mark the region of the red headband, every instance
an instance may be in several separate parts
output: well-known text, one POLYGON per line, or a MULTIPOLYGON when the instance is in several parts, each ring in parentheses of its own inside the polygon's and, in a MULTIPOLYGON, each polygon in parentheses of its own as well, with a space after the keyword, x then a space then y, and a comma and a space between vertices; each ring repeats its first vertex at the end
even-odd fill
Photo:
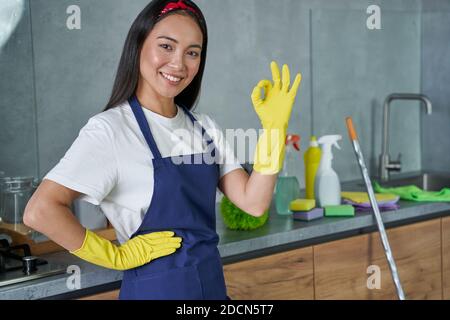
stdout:
POLYGON ((199 16, 197 11, 192 7, 187 5, 182 1, 184 0, 180 0, 177 2, 169 2, 160 13, 158 17, 160 17, 165 14, 173 10, 178 9, 184 10, 188 10, 192 12, 197 16, 199 16))

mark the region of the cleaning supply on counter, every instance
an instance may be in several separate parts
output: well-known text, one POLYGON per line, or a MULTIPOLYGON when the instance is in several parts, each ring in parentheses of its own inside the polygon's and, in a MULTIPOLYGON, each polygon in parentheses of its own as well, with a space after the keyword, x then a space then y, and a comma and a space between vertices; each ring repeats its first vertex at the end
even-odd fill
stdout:
MULTIPOLYGON (((357 211, 368 211, 372 210, 372 206, 370 202, 364 203, 356 203, 350 200, 343 198, 342 201, 343 204, 347 204, 352 205, 355 209, 357 211)), ((381 211, 396 210, 400 208, 400 205, 398 204, 398 200, 394 200, 392 201, 378 202, 378 206, 381 211)))
POLYGON ((289 208, 292 212, 297 211, 308 211, 316 207, 316 203, 314 199, 295 199, 290 203, 290 207, 289 208))
POLYGON ((313 208, 312 210, 306 211, 293 211, 293 219, 296 220, 305 221, 309 221, 319 219, 323 217, 323 208, 313 208))
MULTIPOLYGON (((341 191, 341 197, 348 200, 358 204, 362 204, 369 203, 370 201, 369 197, 367 193, 368 192, 341 191)), ((378 204, 382 204, 387 202, 398 201, 400 197, 394 194, 390 193, 384 193, 386 194, 379 193, 375 193, 375 197, 377 201, 378 204)))
POLYGON ((380 186, 377 182, 374 182, 373 185, 375 191, 381 193, 389 193, 397 195, 404 200, 409 200, 419 202, 423 201, 430 202, 450 202, 450 188, 444 188, 440 191, 425 191, 421 189, 414 185, 400 187, 384 188, 380 186))
POLYGON ((278 214, 285 215, 293 213, 289 210, 289 206, 292 201, 300 197, 300 186, 296 174, 299 170, 298 166, 299 164, 299 153, 300 149, 299 144, 300 140, 300 136, 292 134, 288 134, 286 138, 286 153, 284 163, 281 171, 277 179, 275 190, 275 206, 278 214))
POLYGON ((347 217, 354 216, 355 214, 355 210, 353 206, 351 205, 329 205, 323 207, 324 211, 324 215, 327 217, 347 217))
POLYGON ((290 204, 289 209, 292 211, 294 220, 309 221, 324 217, 323 216, 323 208, 315 208, 317 202, 313 199, 294 199, 290 204))
POLYGON ((321 155, 321 151, 318 144, 316 136, 312 136, 310 140, 310 144, 304 155, 305 175, 305 190, 307 199, 315 199, 314 188, 314 184, 317 171, 320 164, 321 155))
MULTIPOLYGON (((357 204, 350 202, 347 200, 343 199, 343 204, 348 204, 353 206, 357 212, 371 211, 373 206, 369 203, 363 204, 357 204)), ((398 203, 388 202, 390 203, 379 204, 379 210, 381 211, 385 211, 396 210, 400 208, 400 206, 398 203)))
POLYGON ((342 139, 342 135, 327 135, 321 137, 318 142, 322 147, 322 153, 319 167, 315 179, 315 197, 318 204, 321 207, 332 205, 341 205, 341 188, 339 178, 338 176, 332 167, 332 161, 333 157, 332 152, 332 145, 339 149, 340 148, 337 142, 342 139))
POLYGON ((269 216, 269 212, 267 209, 262 216, 258 217, 253 216, 240 209, 225 196, 221 200, 220 206, 220 210, 224 223, 226 227, 232 230, 253 230, 263 226, 268 220, 269 216))
MULTIPOLYGON (((343 191, 341 194, 343 204, 349 204, 353 206, 356 211, 368 211, 372 209, 372 206, 368 194, 365 192, 347 192, 343 191)), ((395 210, 400 207, 398 203, 400 197, 396 195, 387 193, 386 194, 376 193, 375 197, 380 210, 384 211, 389 210, 395 210)))

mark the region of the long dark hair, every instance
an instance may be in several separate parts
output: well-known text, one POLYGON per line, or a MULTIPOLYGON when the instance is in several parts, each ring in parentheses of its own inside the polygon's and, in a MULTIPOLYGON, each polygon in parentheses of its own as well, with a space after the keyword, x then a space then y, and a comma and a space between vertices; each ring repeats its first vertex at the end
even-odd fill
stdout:
POLYGON ((192 109, 197 101, 200 91, 206 60, 208 39, 206 22, 202 12, 192 1, 188 0, 182 1, 187 5, 195 9, 196 13, 186 10, 173 10, 159 17, 161 12, 167 4, 176 1, 170 0, 153 0, 142 10, 133 23, 128 33, 123 49, 112 91, 109 101, 104 110, 105 111, 118 105, 124 102, 134 94, 137 88, 140 72, 140 54, 144 42, 156 23, 171 14, 179 14, 191 16, 198 23, 203 35, 203 40, 200 66, 197 74, 190 84, 175 98, 175 103, 184 106, 189 109, 192 109))

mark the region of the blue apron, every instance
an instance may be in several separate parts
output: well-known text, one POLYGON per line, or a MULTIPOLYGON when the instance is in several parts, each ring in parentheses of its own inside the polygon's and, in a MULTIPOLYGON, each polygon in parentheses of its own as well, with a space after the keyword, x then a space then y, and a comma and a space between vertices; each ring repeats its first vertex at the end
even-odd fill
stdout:
MULTIPOLYGON (((162 158, 154 139, 140 104, 134 95, 129 101, 132 110, 153 156, 154 180, 154 190, 150 205, 139 228, 131 237, 158 231, 170 230, 182 239, 182 245, 175 253, 156 259, 145 265, 124 272, 119 299, 151 299, 178 300, 201 299, 216 300, 227 299, 222 263, 217 246, 219 241, 215 226, 215 204, 216 190, 219 180, 219 167, 216 161, 204 161, 204 156, 215 157, 215 151, 213 142, 202 127, 202 135, 207 141, 207 148, 210 153, 181 156, 184 160, 180 165, 180 158, 176 159, 170 157, 162 158)), ((186 108, 181 107, 193 123, 197 120, 186 108)))

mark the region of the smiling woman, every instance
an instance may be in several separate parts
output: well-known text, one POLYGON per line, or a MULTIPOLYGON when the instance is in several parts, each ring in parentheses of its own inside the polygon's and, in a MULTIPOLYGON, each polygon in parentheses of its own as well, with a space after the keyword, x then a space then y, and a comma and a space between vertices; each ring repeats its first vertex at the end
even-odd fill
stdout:
POLYGON ((241 167, 218 125, 209 116, 192 111, 198 98, 205 65, 208 39, 205 20, 201 11, 192 1, 153 0, 138 16, 132 25, 126 39, 110 99, 104 111, 90 119, 63 158, 44 178, 26 208, 24 222, 84 260, 108 268, 124 270, 120 295, 120 299, 226 299, 227 295, 221 259, 218 249, 219 238, 216 232, 216 192, 218 188, 237 206, 250 215, 261 216, 270 204, 284 149, 276 147, 284 144, 287 125, 300 79, 298 75, 291 88, 287 64, 283 66, 282 78, 275 62, 271 64, 274 83, 264 79, 254 89, 251 99, 266 131, 257 149, 266 163, 259 160, 250 177, 241 167), (78 197, 100 207, 116 231, 120 247, 82 227, 70 211, 71 203, 78 197), (183 140, 175 135, 181 130, 187 133, 183 140), (260 89, 265 90, 265 99, 261 99, 260 89), (268 143, 264 138, 268 136, 272 137, 268 143))
POLYGON ((137 95, 140 101, 144 105, 150 101, 144 89, 151 89, 152 94, 159 91, 167 97, 175 97, 175 104, 182 105, 191 110, 197 102, 206 61, 208 40, 207 26, 203 14, 195 4, 189 1, 172 2, 168 1, 152 1, 138 16, 131 27, 126 40, 123 50, 110 100, 104 110, 107 110, 126 100, 137 91, 137 95), (161 80, 165 72, 170 84, 176 84, 175 88, 167 89, 161 80), (176 77, 181 79, 178 84, 176 77))
POLYGON ((152 111, 167 117, 171 117, 175 116, 176 112, 172 99, 182 92, 192 81, 197 74, 201 63, 201 51, 203 40, 202 31, 196 22, 190 17, 177 14, 168 17, 157 23, 145 41, 141 52, 140 61, 140 76, 137 91, 137 97, 143 106, 152 106, 152 111))
POLYGON ((215 163, 175 164, 171 156, 203 154, 203 145, 189 145, 188 141, 203 141, 205 131, 222 132, 215 122, 205 115, 190 112, 198 98, 206 59, 207 31, 204 18, 199 8, 190 1, 153 0, 138 16, 131 27, 124 46, 110 100, 103 112, 91 118, 63 158, 45 177, 27 206, 24 222, 64 247, 78 257, 101 266, 125 271, 120 294, 120 299, 227 299, 221 259, 217 248, 218 236, 215 230, 215 196, 220 177, 242 168, 220 134, 214 142, 220 160, 215 163), (77 197, 100 206, 115 229, 121 246, 117 246, 82 227, 70 212, 70 205, 77 197), (173 134, 178 129, 184 129, 191 136, 176 155, 172 151, 176 147, 173 134), (198 119, 202 126, 193 126, 198 119))

